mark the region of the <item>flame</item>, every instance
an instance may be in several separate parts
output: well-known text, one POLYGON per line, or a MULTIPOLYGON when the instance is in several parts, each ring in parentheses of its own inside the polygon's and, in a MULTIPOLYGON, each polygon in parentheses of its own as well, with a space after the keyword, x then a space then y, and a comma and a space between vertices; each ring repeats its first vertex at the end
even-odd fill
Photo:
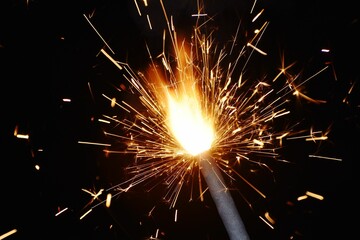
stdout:
POLYGON ((200 102, 193 89, 188 92, 194 94, 188 94, 185 92, 180 96, 176 97, 170 93, 168 95, 168 107, 167 112, 168 116, 168 120, 167 124, 175 138, 188 154, 195 156, 210 149, 215 136, 212 122, 210 118, 206 117, 202 111, 200 102))
POLYGON ((162 57, 163 66, 170 73, 170 77, 165 75, 156 64, 150 66, 148 73, 148 78, 151 79, 153 84, 151 84, 154 96, 161 107, 165 116, 166 125, 172 138, 174 138, 180 149, 177 153, 195 156, 204 152, 210 149, 215 139, 214 119, 209 112, 206 105, 207 102, 204 95, 201 95, 201 86, 197 85, 202 81, 201 76, 198 75, 194 63, 195 60, 192 52, 185 44, 185 40, 177 42, 175 49, 176 63, 176 68, 170 67, 170 62, 164 57, 162 57))
MULTIPOLYGON (((176 71, 171 77, 170 82, 165 80, 167 78, 155 69, 156 74, 151 77, 156 81, 156 79, 161 83, 162 87, 161 89, 165 90, 165 100, 163 93, 155 91, 158 99, 167 103, 165 108, 166 124, 172 136, 178 143, 181 149, 187 154, 195 156, 210 149, 215 137, 215 133, 213 121, 209 114, 206 114, 206 101, 199 93, 201 88, 196 84, 202 81, 200 80, 201 76, 196 75, 197 72, 194 66, 195 59, 191 50, 187 48, 184 41, 177 43, 175 50, 176 62, 176 71)), ((162 58, 164 67, 169 71, 169 63, 166 58, 162 58)))

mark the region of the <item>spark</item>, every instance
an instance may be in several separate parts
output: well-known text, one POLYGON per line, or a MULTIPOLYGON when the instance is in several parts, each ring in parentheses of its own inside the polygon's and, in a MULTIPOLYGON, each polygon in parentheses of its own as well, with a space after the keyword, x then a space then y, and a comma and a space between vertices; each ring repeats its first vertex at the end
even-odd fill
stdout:
POLYGON ((342 161, 342 159, 340 158, 329 157, 325 156, 315 155, 309 155, 309 157, 314 158, 324 159, 329 160, 338 161, 342 161))
POLYGON ((109 208, 111 204, 111 201, 112 197, 111 193, 108 193, 106 199, 106 207, 109 208))
POLYGON ((83 15, 87 21, 93 29, 101 39, 104 43, 109 49, 113 54, 114 52, 105 40, 97 30, 93 24, 91 22, 88 17, 84 14, 83 15))
POLYGON ((138 0, 134 0, 135 5, 139 15, 140 17, 142 15, 138 4, 137 1, 138 0))
POLYGON ((146 15, 148 23, 150 30, 152 30, 152 26, 151 21, 149 15, 146 15))
POLYGON ((93 209, 91 208, 81 216, 80 217, 79 219, 81 220, 86 216, 91 213, 93 209))
POLYGON ((29 139, 29 135, 27 134, 16 134, 16 137, 20 139, 29 139))
POLYGON ((17 232, 17 229, 15 229, 8 231, 8 232, 1 235, 0 236, 0 240, 4 239, 12 235, 17 232))
POLYGON ((354 82, 349 89, 346 96, 345 97, 342 101, 344 103, 348 103, 348 98, 352 92, 355 86, 355 82, 354 82))
POLYGON ((93 92, 91 87, 90 82, 88 82, 88 86, 90 94, 93 100, 94 100, 94 97, 93 92))
POLYGON ((205 17, 208 15, 205 13, 195 13, 197 14, 193 14, 190 16, 195 17, 205 17))
POLYGON ((176 208, 175 213, 174 222, 177 222, 178 216, 178 210, 176 208))
POLYGON ((318 194, 308 191, 307 192, 306 190, 305 195, 300 196, 296 199, 299 201, 301 201, 307 199, 309 197, 310 197, 320 200, 324 200, 324 197, 318 194))
POLYGON ((93 145, 104 146, 108 146, 108 147, 112 145, 110 144, 102 143, 92 142, 82 141, 78 141, 79 144, 84 144, 93 145))
POLYGON ((313 137, 305 139, 305 141, 311 141, 322 140, 326 140, 329 138, 326 136, 321 136, 319 137, 313 137))
POLYGON ((57 216, 58 216, 64 212, 68 210, 68 208, 65 208, 61 210, 54 215, 57 216))
POLYGON ((275 220, 270 216, 269 212, 266 212, 265 215, 264 215, 267 220, 273 225, 275 224, 275 220))
POLYGON ((271 223, 268 222, 267 219, 266 219, 261 216, 258 217, 268 226, 272 229, 274 229, 274 228, 271 223))
POLYGON ((254 0, 254 2, 250 11, 250 13, 252 13, 254 9, 257 2, 257 0, 254 0))
POLYGON ((120 64, 116 61, 103 49, 101 49, 101 53, 103 53, 113 64, 121 70, 122 68, 120 64))
POLYGON ((316 132, 311 132, 311 134, 309 135, 304 135, 298 136, 288 137, 285 139, 289 140, 302 139, 304 139, 313 138, 314 136, 314 135, 318 134, 322 134, 322 131, 314 131, 316 132))
POLYGON ((248 46, 252 48, 258 52, 263 55, 267 55, 267 53, 261 50, 255 46, 250 43, 247 43, 247 47, 248 46))
POLYGON ((309 197, 307 195, 304 195, 300 196, 296 199, 299 201, 301 201, 306 199, 309 197))
POLYGON ((159 240, 158 235, 159 235, 159 231, 161 230, 157 229, 154 238, 152 235, 148 238, 146 239, 153 240, 159 240))
POLYGON ((312 197, 319 200, 323 200, 324 198, 324 197, 318 194, 308 191, 306 191, 306 195, 310 197, 312 197))
POLYGON ((153 211, 154 211, 156 206, 155 206, 149 211, 148 216, 148 217, 152 216, 153 211))
POLYGON ((93 197, 93 200, 98 199, 99 196, 103 193, 104 189, 100 189, 97 193, 94 193, 86 189, 83 189, 81 190, 89 194, 93 197))
POLYGON ((259 18, 262 13, 263 13, 264 9, 263 9, 253 18, 252 22, 254 22, 259 18))
POLYGON ((103 119, 98 119, 99 122, 108 124, 112 123, 110 121, 103 119))

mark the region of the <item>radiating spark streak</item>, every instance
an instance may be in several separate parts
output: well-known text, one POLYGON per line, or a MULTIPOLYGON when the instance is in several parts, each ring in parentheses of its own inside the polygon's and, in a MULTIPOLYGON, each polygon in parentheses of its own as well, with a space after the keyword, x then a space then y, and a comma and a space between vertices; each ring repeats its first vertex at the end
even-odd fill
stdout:
POLYGON ((148 213, 148 217, 151 217, 153 212, 155 208, 155 205, 148 213))
POLYGON ((95 14, 96 10, 97 9, 94 9, 89 15, 90 20, 95 14))
POLYGON ((86 144, 91 145, 104 146, 108 146, 108 147, 112 145, 110 144, 101 143, 93 142, 79 141, 77 142, 80 144, 86 144))
POLYGON ((139 16, 141 16, 141 12, 137 2, 137 0, 134 0, 135 5, 138 12, 139 16))
POLYGON ((254 138, 253 142, 260 147, 263 147, 264 145, 264 143, 262 141, 255 139, 254 138))
POLYGON ((67 98, 63 98, 62 101, 65 102, 71 102, 71 99, 67 98))
POLYGON ((329 138, 326 136, 319 136, 321 137, 316 137, 306 138, 305 141, 313 141, 322 140, 326 140, 329 138))
MULTIPOLYGON (((285 74, 288 69, 292 67, 295 63, 293 63, 291 64, 286 67, 282 66, 282 68, 281 68, 279 73, 273 80, 274 83, 281 75, 285 74)), ((281 64, 284 65, 284 63, 281 64)))
MULTIPOLYGON (((229 52, 229 53, 231 56, 234 49, 236 41, 237 38, 238 40, 238 36, 240 28, 241 23, 240 21, 237 27, 237 30, 236 30, 234 38, 232 43, 231 48, 229 52)), ((241 86, 240 82, 241 82, 242 73, 239 78, 239 86, 241 86)))
MULTIPOLYGON (((92 204, 95 200, 99 200, 99 198, 98 197, 103 193, 104 189, 100 189, 99 192, 95 193, 94 191, 94 193, 88 190, 84 189, 81 190, 91 195, 92 197, 92 198, 88 204, 87 205, 87 206, 92 204)), ((106 202, 107 204, 107 201, 106 202)))
POLYGON ((68 210, 68 208, 65 208, 55 214, 55 216, 58 216, 64 212, 68 210))
POLYGON ((354 88, 355 84, 355 81, 351 86, 348 91, 347 96, 345 96, 342 102, 345 103, 347 102, 348 97, 352 92, 354 88))
POLYGON ((114 55, 114 52, 111 48, 107 43, 105 40, 97 30, 95 27, 84 13, 83 15, 87 21, 90 25, 100 38, 103 42, 109 49, 114 55))
POLYGON ((301 84, 297 85, 297 88, 301 87, 303 85, 308 82, 308 81, 312 79, 327 69, 328 69, 329 66, 326 66, 311 76, 304 80, 301 84))
POLYGON ((288 137, 285 139, 289 140, 302 139, 312 137, 316 134, 322 134, 322 131, 315 131, 317 132, 312 132, 312 134, 310 135, 304 135, 300 136, 288 137))
POLYGON ((286 111, 286 112, 279 113, 280 111, 276 113, 275 112, 273 118, 276 118, 281 117, 290 113, 290 111, 286 111))
POLYGON ((93 100, 93 102, 95 98, 94 97, 90 83, 91 82, 88 82, 88 86, 91 97, 93 100))
POLYGON ((251 8, 250 13, 251 15, 255 7, 257 0, 254 0, 254 2, 251 8))
POLYGON ((274 227, 270 224, 272 223, 270 223, 265 219, 261 216, 258 217, 267 225, 272 229, 274 229, 274 227))
POLYGON ((175 211, 174 222, 177 222, 178 216, 178 210, 176 209, 175 211))
POLYGON ((309 197, 307 195, 304 195, 300 196, 296 199, 299 201, 301 201, 306 199, 309 197))
MULTIPOLYGON (((259 42, 269 23, 265 22, 257 34, 253 37, 251 41, 247 42, 250 43, 252 46, 252 43, 257 37, 258 39, 257 43, 258 42, 259 42), (260 37, 259 35, 260 33, 260 37)), ((247 66, 248 62, 249 62, 253 52, 253 50, 248 57, 242 68, 241 72, 244 72, 247 66)), ((242 50, 240 51, 239 56, 241 56, 245 48, 245 45, 244 45, 242 50)))
POLYGON ((258 31, 257 29, 257 31, 253 38, 249 41, 248 40, 248 45, 249 43, 252 44, 256 39, 256 44, 253 46, 256 46, 260 40, 262 36, 262 35, 265 31, 265 30, 269 24, 269 22, 264 22, 264 23, 258 31))
POLYGON ((305 194, 310 197, 312 197, 319 200, 323 200, 324 198, 324 197, 318 194, 308 191, 307 190, 305 194))
POLYGON ((122 70, 122 66, 116 61, 103 49, 101 49, 101 53, 103 53, 113 64, 121 70, 122 70))
POLYGON ((81 220, 92 211, 92 208, 90 209, 85 213, 81 216, 80 217, 79 219, 81 220))
POLYGON ((343 160, 340 158, 329 157, 325 156, 315 155, 309 155, 309 157, 314 158, 324 159, 328 160, 341 161, 343 160))
POLYGON ((331 62, 326 64, 330 64, 334 78, 337 82, 337 79, 338 81, 336 71, 333 63, 331 62))
POLYGON ((257 188, 247 180, 240 174, 238 172, 234 171, 234 173, 242 179, 242 181, 243 181, 247 184, 261 196, 264 198, 266 198, 266 195, 263 193, 257 188))
POLYGON ((29 139, 29 135, 27 134, 16 134, 16 137, 20 139, 29 139))
POLYGON ((128 151, 124 151, 126 150, 122 151, 108 150, 104 149, 103 152, 107 154, 125 154, 130 152, 128 151))
POLYGON ((111 193, 108 193, 106 199, 106 204, 105 204, 107 208, 109 208, 111 204, 111 201, 112 197, 111 193))
POLYGON ((8 231, 8 232, 1 235, 0 236, 0 240, 4 239, 12 235, 17 232, 17 229, 15 229, 8 231))
MULTIPOLYGON (((166 22, 166 23, 168 27, 169 32, 170 32, 172 31, 170 26, 169 23, 168 17, 166 11, 165 7, 162 0, 160 0, 160 2, 163 12, 166 22)), ((171 39, 173 44, 175 43, 174 40, 175 39, 171 39)), ((170 36, 172 36, 171 34, 170 36)))
POLYGON ((98 119, 98 122, 107 123, 105 124, 110 124, 111 122, 107 120, 102 119, 98 119))
POLYGON ((152 30, 152 26, 150 18, 148 14, 145 16, 147 17, 147 21, 149 26, 149 29, 152 30))
POLYGON ((111 103, 116 105, 128 112, 131 112, 129 110, 118 103, 117 104, 116 99, 114 102, 114 99, 109 97, 104 94, 102 94, 102 96, 110 101, 111 103))
POLYGON ((204 17, 208 15, 209 14, 203 13, 196 13, 198 14, 193 14, 190 16, 195 17, 204 17))
POLYGON ((263 9, 253 18, 252 22, 254 22, 259 18, 257 17, 261 17, 259 16, 263 13, 264 9, 263 9))
POLYGON ((252 48, 258 52, 263 55, 267 55, 267 53, 261 50, 255 46, 253 45, 249 42, 248 44, 247 42, 247 46, 251 47, 252 48))
POLYGON ((104 190, 105 189, 100 189, 99 192, 95 193, 92 193, 86 190, 87 189, 82 189, 85 191, 91 194, 92 197, 93 195, 93 199, 97 199, 102 193, 104 190))
POLYGON ((267 220, 273 225, 275 224, 275 220, 270 216, 269 212, 266 212, 264 215, 267 220))

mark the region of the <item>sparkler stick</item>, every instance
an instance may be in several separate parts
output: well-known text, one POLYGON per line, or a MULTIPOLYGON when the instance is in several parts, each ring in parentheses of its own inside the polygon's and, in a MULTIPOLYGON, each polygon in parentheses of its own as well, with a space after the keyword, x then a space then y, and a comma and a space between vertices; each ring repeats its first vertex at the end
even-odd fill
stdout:
POLYGON ((202 174, 208 186, 210 193, 215 204, 218 212, 222 220, 224 225, 231 240, 245 240, 250 239, 246 230, 243 222, 238 212, 230 193, 226 188, 220 171, 218 167, 214 164, 214 160, 206 154, 199 155, 199 163, 202 174))

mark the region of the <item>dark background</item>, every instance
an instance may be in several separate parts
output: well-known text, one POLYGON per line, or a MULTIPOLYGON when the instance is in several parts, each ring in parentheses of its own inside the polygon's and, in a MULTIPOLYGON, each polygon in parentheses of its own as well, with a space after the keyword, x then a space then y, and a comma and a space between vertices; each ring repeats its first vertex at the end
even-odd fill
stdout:
MULTIPOLYGON (((7 239, 145 239, 155 235, 159 228, 159 239, 228 239, 209 195, 202 201, 187 202, 187 197, 180 199, 178 208, 179 220, 175 223, 173 219, 175 210, 161 202, 161 191, 146 192, 139 188, 115 198, 110 209, 100 206, 82 220, 79 220, 91 198, 83 189, 95 191, 121 180, 121 165, 115 157, 105 157, 101 147, 77 144, 78 141, 108 142, 96 120, 102 113, 102 103, 98 102, 100 92, 113 90, 112 81, 121 81, 120 71, 102 55, 98 55, 104 44, 82 15, 95 13, 91 20, 103 37, 115 52, 118 60, 129 62, 133 69, 141 69, 149 62, 144 39, 156 53, 161 47, 162 30, 165 26, 156 1, 152 2, 147 10, 153 21, 153 30, 149 31, 144 17, 138 15, 133 1, 17 1, 1 1, 0 10, 0 40, 1 116, 0 120, 1 174, 0 235, 16 228, 16 233, 7 239), (19 133, 29 134, 30 138, 26 140, 14 137, 14 131, 17 127, 19 133), (71 103, 62 102, 62 98, 71 98, 71 103), (58 210, 69 209, 56 217, 58 210), (152 217, 147 214, 155 206, 152 217), (39 171, 35 170, 35 165, 41 166, 39 171), (89 90, 90 83, 93 96, 89 90)), ((264 17, 271 22, 260 47, 267 51, 271 60, 267 65, 250 66, 248 71, 263 72, 280 66, 280 51, 285 53, 287 62, 298 61, 297 68, 309 76, 327 64, 333 69, 307 85, 308 94, 314 98, 326 100, 325 104, 314 104, 301 101, 295 114, 317 130, 330 130, 328 141, 320 144, 289 143, 283 155, 295 164, 274 165, 276 181, 267 191, 270 199, 259 199, 244 191, 250 203, 246 203, 238 190, 233 194, 251 239, 326 239, 330 238, 352 239, 357 208, 353 174, 357 154, 359 130, 359 18, 354 2, 302 1, 279 1, 258 1, 256 11, 265 8, 264 17), (267 211, 276 219, 275 229, 271 229, 257 217, 267 211), (326 197, 323 201, 310 198, 300 202, 295 199, 306 191, 312 191, 326 197), (343 159, 342 161, 308 158, 309 153, 343 159), (319 51, 323 48, 330 49, 330 53, 324 54, 319 51)), ((218 41, 226 41, 235 32, 239 19, 244 18, 246 29, 249 22, 249 11, 252 3, 230 0, 226 1, 207 1, 206 6, 208 15, 215 15, 215 22, 218 26, 218 41)), ((188 17, 196 8, 196 4, 189 0, 164 2, 174 17, 177 29, 188 30, 191 26, 188 17)))

